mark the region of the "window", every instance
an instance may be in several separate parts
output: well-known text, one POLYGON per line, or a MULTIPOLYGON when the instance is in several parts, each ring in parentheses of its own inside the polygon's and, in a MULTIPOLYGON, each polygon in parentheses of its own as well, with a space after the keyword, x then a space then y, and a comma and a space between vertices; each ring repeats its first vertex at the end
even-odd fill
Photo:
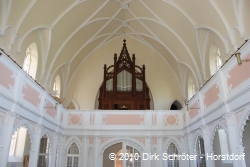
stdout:
POLYGON ((77 146, 76 143, 73 143, 70 147, 68 151, 67 166, 68 167, 78 167, 79 159, 79 151, 77 146))
POLYGON ((199 136, 197 139, 196 146, 196 154, 197 156, 196 161, 197 167, 206 167, 206 163, 205 152, 204 144, 204 140, 199 136))
POLYGON ((58 75, 55 79, 53 86, 53 95, 59 98, 60 98, 60 91, 61 87, 60 80, 60 76, 58 75))
POLYGON ((35 79, 36 75, 37 68, 38 62, 38 56, 37 47, 35 43, 31 43, 33 44, 30 44, 28 48, 26 50, 26 56, 24 60, 23 69, 25 71, 33 78, 35 79))
POLYGON ((38 163, 37 167, 48 167, 49 165, 49 158, 50 148, 50 144, 49 140, 46 135, 42 137, 40 141, 40 147, 39 156, 38 163))
MULTIPOLYGON (((167 151, 168 155, 174 155, 172 156, 177 155, 178 155, 178 151, 175 145, 176 144, 171 143, 169 146, 167 151)), ((177 157, 175 158, 172 159, 174 160, 168 160, 168 167, 179 167, 179 161, 177 157)))
POLYGON ((126 152, 124 157, 123 158, 121 153, 123 152, 122 148, 117 151, 116 154, 116 158, 115 160, 114 167, 120 167, 122 166, 122 162, 121 158, 125 160, 126 162, 126 167, 141 167, 141 159, 140 154, 138 150, 130 146, 126 146, 126 152))
POLYGON ((222 65, 222 61, 221 54, 220 50, 217 45, 213 44, 212 44, 210 48, 209 62, 210 72, 211 75, 216 74, 214 73, 220 69, 222 65))
POLYGON ((195 85, 193 80, 189 75, 188 82, 188 97, 189 99, 192 98, 195 93, 195 85))
POLYGON ((28 74, 29 72, 31 62, 30 47, 28 47, 26 51, 26 57, 25 58, 23 67, 24 71, 26 71, 28 74))
POLYGON ((217 70, 219 70, 222 65, 222 62, 219 48, 218 47, 217 54, 217 61, 216 59, 217 65, 217 70))
POLYGON ((125 157, 126 161, 126 166, 129 167, 141 167, 141 159, 140 154, 138 150, 130 146, 126 146, 126 152, 128 153, 127 155, 129 156, 125 157))

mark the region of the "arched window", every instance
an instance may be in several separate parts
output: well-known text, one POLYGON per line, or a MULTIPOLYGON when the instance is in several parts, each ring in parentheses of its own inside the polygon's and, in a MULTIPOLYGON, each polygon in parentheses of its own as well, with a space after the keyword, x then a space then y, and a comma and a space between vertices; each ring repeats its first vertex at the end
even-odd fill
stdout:
POLYGON ((217 50, 217 61, 216 59, 217 66, 217 70, 219 70, 222 65, 222 61, 219 48, 217 50))
POLYGON ((60 76, 58 75, 55 79, 53 86, 53 95, 59 98, 60 98, 61 83, 60 82, 60 76))
POLYGON ((40 142, 39 156, 38 163, 37 167, 47 167, 49 166, 50 150, 50 144, 49 140, 45 134, 41 139, 40 142))
POLYGON ((36 43, 31 43, 33 44, 30 44, 28 48, 26 50, 26 58, 25 56, 23 67, 24 71, 26 71, 31 77, 35 79, 36 75, 38 60, 38 55, 36 43))
POLYGON ((77 147, 76 143, 73 143, 70 147, 68 151, 67 166, 68 167, 78 167, 79 165, 79 154, 78 145, 77 147))
POLYGON ((170 109, 171 110, 181 110, 183 108, 179 101, 177 100, 176 100, 171 104, 170 109))
POLYGON ((192 98, 195 93, 195 87, 193 79, 190 77, 188 79, 188 97, 189 99, 192 98))
POLYGON ((197 167, 206 167, 206 160, 205 155, 204 140, 202 139, 203 138, 199 136, 197 139, 196 144, 196 154, 197 156, 196 161, 197 167))
POLYGON ((215 74, 216 71, 220 69, 222 65, 222 61, 220 49, 216 46, 218 45, 212 44, 210 48, 209 62, 210 70, 211 75, 215 74))
POLYGON ((170 158, 174 160, 168 160, 168 167, 179 167, 179 161, 177 157, 174 157, 174 155, 178 155, 178 151, 176 146, 174 145, 176 144, 171 143, 168 148, 167 153, 169 155, 173 155, 173 158, 170 158))

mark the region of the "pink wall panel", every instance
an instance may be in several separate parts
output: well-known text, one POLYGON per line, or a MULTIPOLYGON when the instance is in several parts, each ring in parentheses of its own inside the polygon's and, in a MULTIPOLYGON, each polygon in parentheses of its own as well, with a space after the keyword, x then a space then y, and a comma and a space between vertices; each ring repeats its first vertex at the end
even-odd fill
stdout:
POLYGON ((213 85, 204 95, 204 104, 207 108, 209 106, 218 100, 219 100, 220 91, 218 86, 217 85, 218 84, 213 85))
POLYGON ((1 71, 0 80, 0 84, 7 88, 8 89, 10 89, 10 86, 13 87, 15 83, 15 79, 12 77, 13 73, 12 71, 8 69, 5 65, 0 62, 0 73, 1 71))
POLYGON ((46 110, 46 114, 47 114, 52 117, 55 118, 56 118, 57 114, 57 111, 55 109, 55 105, 50 102, 47 102, 46 107, 47 107, 46 110))
POLYGON ((129 115, 121 114, 107 114, 103 116, 103 124, 108 125, 141 125, 144 121, 144 117, 143 119, 142 115, 138 114, 129 115))
POLYGON ((94 143, 94 139, 95 138, 91 137, 89 139, 89 144, 93 145, 94 143))
POLYGON ((23 100, 24 99, 32 104, 37 107, 40 105, 40 94, 28 84, 25 84, 25 86, 23 86, 22 92, 23 96, 23 100))
MULTIPOLYGON (((228 86, 232 88, 230 89, 233 89, 239 85, 241 83, 247 79, 250 78, 250 67, 249 62, 243 62, 242 65, 238 65, 231 70, 228 74, 230 76, 227 81, 228 86)), ((245 58, 246 59, 250 59, 250 54, 245 58)))
POLYGON ((145 147, 145 138, 133 138, 143 144, 145 147))
POLYGON ((101 142, 100 145, 101 145, 110 140, 114 138, 109 138, 105 137, 107 138, 101 138, 101 142))
POLYGON ((157 138, 155 137, 153 138, 152 139, 152 143, 153 145, 157 145, 157 138))
MULTIPOLYGON (((190 109, 189 114, 190 119, 194 118, 195 116, 199 114, 199 110, 198 112, 199 109, 190 109)), ((195 103, 190 107, 189 105, 189 108, 199 108, 198 102, 197 102, 195 103)))

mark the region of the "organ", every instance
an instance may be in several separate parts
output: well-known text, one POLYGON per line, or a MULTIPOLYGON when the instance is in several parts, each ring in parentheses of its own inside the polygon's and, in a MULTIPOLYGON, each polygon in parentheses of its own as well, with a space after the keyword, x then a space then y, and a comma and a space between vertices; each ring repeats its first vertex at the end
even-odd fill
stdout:
POLYGON ((119 57, 117 59, 117 54, 114 54, 114 64, 108 67, 104 64, 104 78, 101 86, 99 90, 99 109, 104 110, 141 110, 150 109, 150 90, 146 82, 145 77, 145 64, 141 67, 137 66, 135 62, 136 61, 135 54, 132 55, 132 60, 129 54, 126 45, 126 41, 124 38, 123 42, 123 46, 119 57))

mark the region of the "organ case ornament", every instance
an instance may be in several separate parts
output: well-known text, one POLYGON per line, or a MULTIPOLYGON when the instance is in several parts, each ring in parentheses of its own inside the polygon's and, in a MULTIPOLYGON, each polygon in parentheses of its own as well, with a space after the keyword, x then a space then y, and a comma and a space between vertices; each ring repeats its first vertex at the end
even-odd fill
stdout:
POLYGON ((123 46, 119 57, 117 60, 117 54, 114 54, 114 65, 107 67, 105 63, 104 68, 104 79, 102 84, 99 90, 100 92, 98 100, 99 100, 99 109, 106 110, 141 110, 150 109, 150 98, 149 94, 150 90, 145 80, 145 64, 141 67, 135 65, 135 54, 132 55, 132 60, 129 54, 126 45, 126 41, 124 38, 123 42, 123 46))

